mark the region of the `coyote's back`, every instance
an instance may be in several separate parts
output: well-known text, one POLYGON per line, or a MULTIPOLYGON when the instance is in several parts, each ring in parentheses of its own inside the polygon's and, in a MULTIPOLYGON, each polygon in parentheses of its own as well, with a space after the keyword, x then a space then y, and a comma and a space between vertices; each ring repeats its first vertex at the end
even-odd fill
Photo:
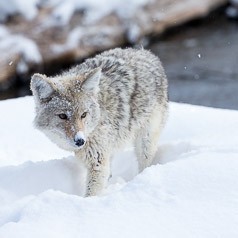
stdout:
POLYGON ((125 145, 128 140, 134 141, 140 171, 151 164, 153 158, 157 148, 158 137, 165 122, 167 117, 168 100, 167 95, 167 80, 159 59, 148 51, 142 50, 127 49, 123 50, 118 48, 113 50, 107 51, 92 58, 62 74, 55 77, 50 78, 43 75, 35 74, 32 79, 31 86, 35 98, 36 106, 36 114, 35 123, 36 127, 43 131, 49 138, 63 148, 75 152, 76 156, 82 159, 88 168, 88 181, 86 195, 95 195, 101 191, 109 175, 110 162, 110 158, 115 150, 125 145))

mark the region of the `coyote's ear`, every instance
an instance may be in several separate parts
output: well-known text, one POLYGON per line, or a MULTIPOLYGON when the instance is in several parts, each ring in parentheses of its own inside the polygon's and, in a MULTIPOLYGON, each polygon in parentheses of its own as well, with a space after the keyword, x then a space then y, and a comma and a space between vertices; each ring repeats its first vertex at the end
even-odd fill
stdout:
POLYGON ((86 91, 89 92, 96 94, 99 90, 99 84, 101 76, 101 68, 97 68, 93 70, 92 70, 87 77, 83 82, 81 88, 86 91))
POLYGON ((31 83, 31 89, 33 93, 34 97, 35 97, 41 101, 47 101, 51 99, 51 95, 53 94, 54 90, 53 88, 47 79, 48 78, 44 75, 39 74, 35 74, 32 76, 31 83))

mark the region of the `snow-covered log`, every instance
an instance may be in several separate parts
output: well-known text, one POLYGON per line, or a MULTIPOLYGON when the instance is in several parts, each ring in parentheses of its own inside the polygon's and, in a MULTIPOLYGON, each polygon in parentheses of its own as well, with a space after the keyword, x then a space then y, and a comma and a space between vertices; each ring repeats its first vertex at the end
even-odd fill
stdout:
POLYGON ((138 43, 145 36, 151 34, 159 34, 168 28, 181 24, 192 19, 207 15, 212 10, 228 2, 228 0, 203 0, 199 1, 193 0, 134 0, 130 1, 122 0, 105 0, 101 1, 89 0, 51 0, 47 1, 43 0, 33 0, 29 1, 15 0, 9 0, 8 4, 0 3, 0 20, 3 24, 0 27, 0 48, 1 52, 0 65, 0 89, 6 88, 12 83, 11 79, 17 75, 26 75, 37 68, 37 71, 44 71, 44 67, 51 68, 60 68, 60 65, 74 62, 82 59, 100 51, 127 43, 138 43))

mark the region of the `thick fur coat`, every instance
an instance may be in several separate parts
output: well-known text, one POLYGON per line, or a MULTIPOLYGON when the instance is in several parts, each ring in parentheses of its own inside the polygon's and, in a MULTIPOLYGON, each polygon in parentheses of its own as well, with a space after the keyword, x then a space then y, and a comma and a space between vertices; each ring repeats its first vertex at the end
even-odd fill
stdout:
POLYGON ((87 60, 83 63, 74 67, 60 75, 53 77, 37 74, 33 75, 31 82, 31 88, 34 96, 36 108, 35 126, 43 132, 54 142, 63 149, 74 151, 77 158, 83 160, 88 170, 86 196, 99 195, 106 183, 110 174, 110 159, 115 151, 122 148, 129 141, 134 142, 138 161, 139 171, 150 165, 157 149, 157 144, 159 136, 167 117, 168 106, 167 87, 167 80, 162 66, 158 57, 145 50, 125 49, 116 48, 105 52, 87 60))

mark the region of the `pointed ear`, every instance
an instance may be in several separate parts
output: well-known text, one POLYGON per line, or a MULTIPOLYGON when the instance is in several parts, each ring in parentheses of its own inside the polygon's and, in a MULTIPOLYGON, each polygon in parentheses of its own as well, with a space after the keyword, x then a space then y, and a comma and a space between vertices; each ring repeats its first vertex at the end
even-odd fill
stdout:
POLYGON ((83 82, 81 88, 87 92, 90 92, 96 94, 99 90, 99 84, 101 77, 101 68, 97 68, 93 70, 92 70, 87 77, 83 82))
POLYGON ((32 77, 31 82, 31 89, 35 98, 36 98, 40 101, 47 101, 51 99, 51 95, 53 94, 54 90, 52 86, 45 75, 38 74, 34 74, 32 77))

